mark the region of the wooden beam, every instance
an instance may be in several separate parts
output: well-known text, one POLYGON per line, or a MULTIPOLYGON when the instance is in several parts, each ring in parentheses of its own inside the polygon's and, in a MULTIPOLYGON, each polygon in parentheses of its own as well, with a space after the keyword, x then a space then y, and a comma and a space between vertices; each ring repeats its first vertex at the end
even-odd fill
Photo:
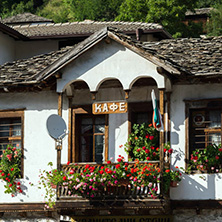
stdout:
MULTIPOLYGON (((57 169, 60 170, 61 168, 61 154, 62 144, 59 146, 57 146, 57 169)), ((61 116, 62 116, 62 107, 63 99, 63 95, 64 94, 60 93, 58 95, 58 115, 61 116)))
MULTIPOLYGON (((0 211, 1 213, 6 212, 44 212, 45 210, 44 208, 45 204, 43 203, 2 203, 4 204, 0 204, 0 211)), ((55 209, 49 209, 49 211, 55 211, 55 209)))
POLYGON ((68 116, 69 114, 68 119, 68 133, 69 131, 68 138, 68 161, 72 162, 72 110, 71 105, 72 101, 72 97, 69 97, 69 103, 68 116))
MULTIPOLYGON (((164 192, 163 185, 163 175, 162 175, 164 168, 164 131, 160 131, 159 146, 160 144, 160 162, 161 176, 160 193, 162 196, 164 192)), ((159 89, 159 101, 160 113, 162 117, 163 120, 164 110, 164 90, 166 89, 159 89)))
POLYGON ((171 128, 171 117, 170 113, 171 105, 171 92, 166 92, 167 100, 167 122, 168 126, 167 129, 168 127, 167 132, 167 141, 170 141, 170 138, 171 134, 170 136, 171 128))

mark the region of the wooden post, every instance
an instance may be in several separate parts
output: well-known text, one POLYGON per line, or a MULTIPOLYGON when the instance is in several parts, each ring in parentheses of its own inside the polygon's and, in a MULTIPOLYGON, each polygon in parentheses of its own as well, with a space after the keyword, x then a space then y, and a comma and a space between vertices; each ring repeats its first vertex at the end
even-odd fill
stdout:
POLYGON ((68 97, 69 103, 69 107, 68 112, 69 112, 68 116, 69 114, 68 121, 68 133, 69 131, 68 138, 68 161, 72 162, 73 161, 72 158, 72 107, 71 109, 72 99, 74 97, 69 96, 71 97, 68 97))
POLYGON ((166 93, 167 99, 167 126, 168 124, 167 129, 168 127, 167 132, 167 142, 170 141, 171 124, 170 118, 171 120, 170 112, 170 108, 171 108, 170 104, 171 100, 170 101, 171 93, 172 92, 168 92, 166 93))
MULTIPOLYGON (((160 136, 159 140, 160 138, 159 144, 160 142, 160 164, 161 174, 160 183, 161 181, 160 188, 160 193, 163 197, 163 178, 164 162, 164 131, 160 131, 160 136)), ((162 117, 163 120, 164 110, 164 89, 159 89, 159 99, 160 113, 162 117)), ((163 123, 164 125, 164 120, 163 123)), ((164 126, 163 128, 165 128, 164 126)))
MULTIPOLYGON (((56 146, 57 152, 57 169, 60 170, 61 170, 61 153, 62 145, 61 143, 58 147, 58 145, 56 146)), ((58 115, 62 116, 62 104, 63 100, 62 102, 63 95, 64 94, 60 93, 58 95, 58 115)))

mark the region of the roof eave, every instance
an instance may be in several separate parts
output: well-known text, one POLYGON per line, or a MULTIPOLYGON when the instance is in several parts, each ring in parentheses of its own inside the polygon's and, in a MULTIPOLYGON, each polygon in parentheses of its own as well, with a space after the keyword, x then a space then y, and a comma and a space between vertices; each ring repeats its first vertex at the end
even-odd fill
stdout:
POLYGON ((21 40, 19 39, 24 40, 28 40, 28 37, 27 37, 23 35, 19 32, 2 23, 0 21, 0 31, 1 31, 6 34, 14 38, 14 39, 21 40))

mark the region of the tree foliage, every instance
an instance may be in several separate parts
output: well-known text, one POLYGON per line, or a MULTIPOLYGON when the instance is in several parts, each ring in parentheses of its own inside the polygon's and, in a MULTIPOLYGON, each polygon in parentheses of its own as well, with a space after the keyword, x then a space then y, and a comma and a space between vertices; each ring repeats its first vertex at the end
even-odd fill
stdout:
POLYGON ((101 0, 64 0, 63 3, 66 7, 69 13, 69 18, 68 16, 69 21, 81 21, 87 19, 100 21, 104 21, 104 20, 108 21, 112 21, 118 15, 120 4, 121 6, 122 0, 105 0, 107 1, 101 0))
POLYGON ((219 4, 222 4, 222 0, 199 0, 197 3, 197 8, 203 8, 210 7, 214 7, 219 4))
POLYGON ((37 13, 40 17, 41 16, 51 19, 55 22, 57 23, 62 22, 66 22, 68 21, 68 17, 69 13, 66 6, 63 1, 59 0, 47 1, 49 0, 45 1, 42 7, 38 8, 37 13))
POLYGON ((208 35, 215 36, 217 36, 222 35, 222 4, 219 4, 215 9, 211 11, 210 18, 210 20, 207 26, 207 29, 208 35))
MULTIPOLYGON (((159 23, 163 25, 165 29, 175 37, 198 37, 200 33, 202 33, 202 24, 195 24, 191 22, 186 26, 183 22, 185 18, 185 13, 188 9, 193 10, 197 7, 215 7, 215 4, 222 4, 222 0, 0 0, 0 17, 4 18, 10 16, 20 13, 28 12, 52 19, 56 22, 81 21, 87 19, 99 21, 110 21, 114 20, 129 21, 135 21, 159 23)), ((220 32, 220 12, 213 12, 211 15, 211 19, 208 30, 211 35, 218 35, 220 32)))
POLYGON ((120 8, 120 12, 116 19, 118 20, 131 21, 136 21, 153 22, 162 24, 168 31, 176 37, 180 37, 184 36, 184 28, 186 29, 185 25, 181 22, 185 19, 185 12, 189 9, 194 9, 198 0, 140 0, 125 0, 123 4, 122 4, 120 8))

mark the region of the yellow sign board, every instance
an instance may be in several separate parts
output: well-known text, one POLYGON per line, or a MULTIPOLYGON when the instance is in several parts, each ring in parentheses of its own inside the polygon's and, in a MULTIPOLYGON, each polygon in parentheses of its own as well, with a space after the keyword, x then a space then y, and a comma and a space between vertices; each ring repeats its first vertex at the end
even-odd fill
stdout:
POLYGON ((78 216, 72 217, 72 222, 173 222, 173 216, 171 215, 161 215, 153 216, 149 215, 151 216, 78 216))
POLYGON ((92 106, 93 114, 104 114, 121 113, 126 113, 128 109, 128 105, 127 102, 123 101, 120 101, 116 102, 107 102, 93 103, 92 106))

